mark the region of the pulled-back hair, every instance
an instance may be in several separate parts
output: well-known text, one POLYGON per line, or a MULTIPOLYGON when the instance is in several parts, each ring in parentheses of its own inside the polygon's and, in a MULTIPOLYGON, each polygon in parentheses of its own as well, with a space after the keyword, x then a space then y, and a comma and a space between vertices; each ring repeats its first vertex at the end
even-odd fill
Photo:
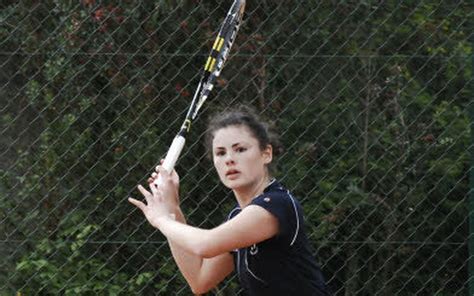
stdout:
MULTIPOLYGON (((263 150, 269 145, 271 145, 273 149, 273 157, 278 156, 282 150, 279 140, 268 123, 263 121, 254 110, 246 106, 237 106, 219 113, 216 115, 211 117, 206 133, 206 146, 208 149, 210 157, 212 154, 212 142, 217 131, 223 128, 234 126, 243 126, 248 128, 248 129, 254 137, 258 141, 260 149, 263 150)), ((274 165, 272 161, 269 166, 270 171, 274 172, 274 165)))

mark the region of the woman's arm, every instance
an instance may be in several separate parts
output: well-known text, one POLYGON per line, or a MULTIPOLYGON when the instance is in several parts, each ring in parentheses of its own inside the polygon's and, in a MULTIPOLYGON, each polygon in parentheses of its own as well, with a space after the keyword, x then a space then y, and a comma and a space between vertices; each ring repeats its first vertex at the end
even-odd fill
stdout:
MULTIPOLYGON (((233 271, 233 260, 232 255, 228 253, 219 255, 212 258, 204 258, 192 253, 186 251, 168 238, 171 251, 174 259, 183 275, 192 289, 193 293, 198 294, 205 293, 214 287, 233 271)), ((178 194, 179 182, 179 177, 174 171, 173 174, 165 176, 168 182, 159 190, 153 183, 154 179, 158 176, 155 172, 149 180, 151 193, 140 186, 138 188, 147 200, 147 204, 132 198, 128 200, 142 210, 149 222, 156 227, 154 219, 161 215, 172 216, 180 223, 186 224, 184 216, 179 207, 179 198, 178 194)))
POLYGON ((236 217, 213 229, 207 230, 194 227, 178 222, 169 217, 164 215, 156 219, 156 227, 171 241, 187 252, 206 258, 210 258, 226 252, 255 244, 270 238, 277 234, 278 230, 278 219, 261 207, 254 205, 248 206, 240 213, 236 217))
POLYGON ((168 239, 173 256, 180 270, 195 294, 202 294, 207 292, 218 284, 234 270, 233 258, 229 251, 251 245, 267 239, 275 235, 278 230, 278 223, 275 218, 265 210, 257 206, 252 205, 247 207, 238 215, 229 221, 211 230, 206 230, 186 225, 179 220, 175 221, 167 217, 158 220, 158 228, 168 239))
MULTIPOLYGON (((173 257, 181 272, 185 278, 194 294, 204 294, 217 285, 232 272, 234 268, 232 255, 229 253, 225 253, 212 258, 204 258, 194 254, 187 252, 176 244, 171 240, 168 240, 173 257)), ((176 220, 184 224, 186 223, 184 216, 179 208, 176 213, 176 220)))

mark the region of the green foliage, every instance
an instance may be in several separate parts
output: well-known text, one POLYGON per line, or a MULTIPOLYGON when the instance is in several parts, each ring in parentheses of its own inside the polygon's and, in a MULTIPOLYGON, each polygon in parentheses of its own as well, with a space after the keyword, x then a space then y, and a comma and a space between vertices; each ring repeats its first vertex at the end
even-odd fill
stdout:
MULTIPOLYGON (((279 177, 301 201, 305 209, 307 228, 319 261, 336 295, 408 295, 412 294, 441 295, 465 294, 467 277, 467 206, 470 133, 467 109, 472 97, 472 69, 469 19, 472 9, 464 3, 349 1, 280 1, 248 2, 245 22, 221 78, 193 129, 177 169, 181 176, 182 206, 191 224, 210 228, 222 222, 235 202, 231 194, 220 185, 207 157, 202 135, 207 117, 215 111, 238 102, 254 106, 276 125, 286 150, 279 160, 279 177)), ((0 186, 0 229, 5 259, 0 268, 0 293, 93 295, 97 294, 122 295, 135 294, 186 295, 190 292, 179 273, 162 236, 145 223, 143 217, 126 202, 127 195, 137 196, 136 184, 143 183, 170 143, 189 105, 199 72, 227 7, 227 1, 132 1, 83 1, 7 1, 0 11, 0 33, 6 83, 1 90, 0 121, 2 128, 0 186)), ((235 295, 239 289, 235 279, 222 284, 215 295, 235 295)))
POLYGON ((157 281, 157 273, 153 271, 143 272, 129 275, 123 272, 117 272, 118 267, 90 256, 87 238, 92 233, 101 229, 98 225, 87 225, 80 223, 68 227, 64 227, 55 240, 45 239, 39 241, 33 252, 22 258, 17 264, 16 269, 18 276, 15 280, 21 288, 20 292, 27 294, 38 293, 73 295, 103 294, 112 295, 127 295, 151 286, 157 289, 163 286, 164 281, 157 281))

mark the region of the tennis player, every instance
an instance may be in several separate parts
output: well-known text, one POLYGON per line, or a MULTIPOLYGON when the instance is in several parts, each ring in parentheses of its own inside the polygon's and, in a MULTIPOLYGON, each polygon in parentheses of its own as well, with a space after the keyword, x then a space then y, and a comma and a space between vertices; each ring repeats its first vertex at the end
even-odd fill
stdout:
POLYGON ((145 203, 129 197, 130 202, 142 210, 150 224, 161 231, 167 238, 174 258, 180 270, 195 294, 205 293, 217 285, 232 272, 236 271, 242 287, 246 295, 329 295, 321 271, 312 255, 311 247, 306 234, 302 208, 294 196, 280 183, 272 177, 270 167, 277 141, 269 132, 267 126, 251 110, 240 108, 220 114, 210 122, 207 137, 211 150, 213 162, 222 183, 234 193, 237 203, 225 222, 219 226, 208 230, 187 225, 179 204, 179 178, 175 171, 170 174, 159 165, 149 180, 149 191, 139 184, 138 189, 145 198, 145 203), (160 173, 165 183, 159 188, 152 182, 160 173))

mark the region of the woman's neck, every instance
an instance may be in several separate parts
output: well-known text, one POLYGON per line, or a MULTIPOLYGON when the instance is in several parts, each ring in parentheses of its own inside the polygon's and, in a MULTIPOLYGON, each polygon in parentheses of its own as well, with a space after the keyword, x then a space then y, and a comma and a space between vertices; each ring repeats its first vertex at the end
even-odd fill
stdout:
POLYGON ((268 185, 270 182, 271 178, 267 174, 257 181, 253 183, 248 186, 236 189, 233 190, 235 196, 241 208, 243 208, 249 204, 255 197, 261 194, 268 185))

